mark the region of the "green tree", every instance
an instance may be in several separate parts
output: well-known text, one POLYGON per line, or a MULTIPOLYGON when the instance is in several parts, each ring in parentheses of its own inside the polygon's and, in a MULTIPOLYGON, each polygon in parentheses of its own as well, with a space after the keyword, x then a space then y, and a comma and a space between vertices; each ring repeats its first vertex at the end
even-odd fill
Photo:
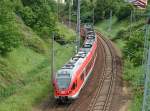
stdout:
POLYGON ((33 25, 36 24, 37 18, 37 16, 36 15, 31 8, 27 6, 26 6, 20 11, 22 11, 21 14, 21 16, 26 24, 27 25, 31 27, 35 26, 33 25))
POLYGON ((129 4, 125 5, 124 5, 121 7, 120 8, 117 13, 116 15, 118 19, 118 20, 122 20, 130 16, 131 14, 131 10, 133 10, 133 6, 129 4))
POLYGON ((95 20, 98 21, 103 19, 107 19, 108 18, 110 14, 109 14, 112 9, 113 14, 116 14, 118 11, 123 1, 121 0, 98 0, 96 1, 95 14, 95 20))
POLYGON ((11 6, 11 2, 8 0, 1 0, 0 3, 0 7, 1 5, 0 10, 0 54, 2 55, 13 50, 13 48, 17 47, 19 44, 20 38, 19 40, 20 33, 19 35, 18 29, 16 25, 15 16, 12 10, 11 6))
POLYGON ((45 37, 45 38, 49 37, 53 30, 54 32, 55 28, 56 18, 53 12, 54 8, 52 7, 55 5, 53 1, 52 3, 52 0, 22 0, 24 7, 24 8, 21 12, 20 10, 20 15, 25 22, 25 24, 29 26, 35 30, 39 35, 45 37))
POLYGON ((77 0, 73 0, 73 9, 76 10, 77 8, 77 0))
POLYGON ((82 17, 81 15, 81 21, 84 23, 88 22, 92 22, 93 10, 92 11, 93 8, 91 3, 90 0, 82 0, 81 3, 81 13, 82 17))

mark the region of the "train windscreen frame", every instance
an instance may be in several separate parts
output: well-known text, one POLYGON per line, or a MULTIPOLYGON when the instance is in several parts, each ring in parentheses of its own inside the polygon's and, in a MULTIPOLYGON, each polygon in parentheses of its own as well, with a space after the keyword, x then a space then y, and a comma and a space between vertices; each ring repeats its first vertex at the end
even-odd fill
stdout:
POLYGON ((71 78, 57 78, 57 85, 60 90, 67 89, 69 86, 71 82, 71 78))

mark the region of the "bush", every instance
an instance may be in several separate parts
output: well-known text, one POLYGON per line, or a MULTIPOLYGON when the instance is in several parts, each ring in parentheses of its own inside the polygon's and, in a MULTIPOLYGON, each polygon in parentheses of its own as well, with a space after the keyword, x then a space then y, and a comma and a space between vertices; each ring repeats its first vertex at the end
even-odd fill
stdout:
POLYGON ((23 8, 20 12, 20 14, 22 18, 27 26, 33 27, 36 22, 36 16, 30 7, 27 6, 23 8))
POLYGON ((34 37, 27 38, 24 39, 24 44, 27 48, 28 47, 38 53, 46 53, 46 46, 44 45, 44 41, 43 41, 39 38, 35 36, 35 38, 34 35, 32 35, 34 37))
POLYGON ((25 24, 35 30, 38 34, 39 35, 45 39, 45 38, 50 37, 51 33, 51 32, 55 30, 55 25, 56 21, 55 16, 53 13, 53 7, 55 4, 49 0, 48 1, 38 0, 34 1, 36 0, 22 0, 24 7, 20 12, 21 19, 22 18, 25 22, 25 24), (48 3, 53 3, 51 4, 48 3), (51 5, 52 5, 52 9, 51 6, 51 5), (45 35, 47 36, 42 36, 45 35))
POLYGON ((11 3, 13 7, 14 12, 15 12, 17 15, 19 11, 23 9, 23 5, 21 0, 11 0, 11 3))
POLYGON ((11 50, 19 45, 19 33, 14 30, 13 30, 11 25, 5 26, 0 25, 0 54, 3 55, 7 53, 8 52, 13 51, 11 50))
POLYGON ((13 51, 11 50, 19 45, 20 38, 19 40, 20 32, 19 34, 18 29, 16 25, 15 16, 12 11, 9 3, 6 3, 9 1, 3 1, 5 0, 1 1, 0 2, 0 6, 1 4, 0 11, 0 54, 3 55, 7 53, 8 52, 13 51))
POLYGON ((98 22, 99 20, 108 19, 110 16, 110 11, 114 12, 113 13, 114 16, 118 11, 120 7, 123 3, 124 6, 126 4, 121 0, 97 0, 95 8, 95 21, 98 22))
POLYGON ((131 14, 131 10, 133 10, 133 7, 131 5, 128 5, 124 6, 120 7, 120 8, 116 15, 118 19, 118 20, 122 20, 130 16, 131 14))
POLYGON ((124 80, 128 81, 128 82, 132 87, 133 94, 133 98, 131 106, 131 111, 140 111, 142 104, 143 92, 144 76, 143 68, 142 66, 134 67, 133 63, 131 61, 127 60, 125 60, 124 72, 123 76, 124 80))
POLYGON ((124 28, 120 29, 120 30, 117 34, 115 38, 117 39, 124 38, 128 36, 128 33, 126 29, 124 28))
POLYGON ((132 61, 135 66, 137 66, 141 65, 141 64, 143 57, 144 43, 144 33, 138 32, 136 32, 133 34, 132 35, 129 39, 129 40, 126 45, 125 48, 124 52, 124 56, 130 60, 131 61, 132 61))

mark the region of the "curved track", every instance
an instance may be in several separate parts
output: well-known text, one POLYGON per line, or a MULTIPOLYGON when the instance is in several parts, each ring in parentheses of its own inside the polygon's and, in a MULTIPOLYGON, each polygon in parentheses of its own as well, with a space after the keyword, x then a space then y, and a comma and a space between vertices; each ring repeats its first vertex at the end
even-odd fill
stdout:
POLYGON ((100 33, 96 33, 102 38, 99 38, 102 45, 105 50, 105 61, 102 74, 98 84, 99 84, 96 92, 96 95, 95 95, 90 103, 90 106, 88 107, 88 111, 108 111, 110 108, 111 103, 114 89, 115 89, 115 82, 116 70, 117 72, 116 68, 115 57, 115 52, 111 43, 108 39, 103 38, 101 34, 100 33))
MULTIPOLYGON (((81 92, 80 95, 79 99, 78 99, 72 103, 67 105, 59 105, 55 102, 54 102, 46 107, 43 108, 39 111, 112 111, 112 104, 112 100, 114 93, 117 88, 116 88, 118 72, 120 73, 120 67, 118 70, 118 65, 121 66, 121 65, 116 62, 118 62, 117 57, 116 51, 110 40, 109 40, 105 38, 99 33, 97 33, 98 37, 97 57, 97 58, 93 71, 93 73, 89 79, 87 83, 81 92)), ((121 61, 119 58, 119 63, 121 63, 121 61)))
MULTIPOLYGON (((94 81, 96 82, 93 86, 97 87, 93 90, 93 94, 89 95, 88 97, 82 98, 76 102, 71 106, 70 107, 67 111, 104 111, 109 111, 110 109, 112 98, 114 92, 115 86, 115 79, 117 72, 116 62, 115 59, 116 55, 116 51, 114 49, 110 40, 106 39, 99 33, 97 33, 98 37, 98 48, 97 53, 98 51, 98 55, 97 64, 96 62, 94 73, 92 78, 96 78, 98 79, 94 81), (100 59, 101 57, 102 61, 100 59), (101 65, 102 63, 103 65, 103 66, 101 65), (89 102, 88 100, 89 98, 89 102), (86 103, 88 104, 85 104, 86 103)), ((89 84, 87 86, 89 87, 90 82, 94 82, 93 80, 89 80, 89 84)), ((88 91, 84 91, 83 89, 83 92, 89 93, 88 91)), ((80 94, 84 96, 84 94, 82 93, 80 94)), ((87 88, 86 86, 85 90, 87 88)))

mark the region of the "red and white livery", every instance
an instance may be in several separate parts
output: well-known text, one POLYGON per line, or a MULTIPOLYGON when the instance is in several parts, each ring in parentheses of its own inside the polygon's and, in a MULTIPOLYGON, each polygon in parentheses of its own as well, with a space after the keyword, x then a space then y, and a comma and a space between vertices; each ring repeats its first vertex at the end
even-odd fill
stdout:
POLYGON ((74 99, 78 98, 79 94, 81 90, 84 86, 88 79, 93 69, 96 59, 97 55, 96 51, 97 47, 97 39, 96 34, 94 31, 92 26, 90 25, 85 25, 84 32, 85 30, 85 40, 83 46, 75 56, 71 58, 67 64, 66 64, 56 73, 54 78, 53 79, 54 93, 54 97, 57 99, 63 100, 70 99, 74 99))
POLYGON ((145 9, 148 3, 148 0, 130 0, 134 5, 141 9, 145 9))

